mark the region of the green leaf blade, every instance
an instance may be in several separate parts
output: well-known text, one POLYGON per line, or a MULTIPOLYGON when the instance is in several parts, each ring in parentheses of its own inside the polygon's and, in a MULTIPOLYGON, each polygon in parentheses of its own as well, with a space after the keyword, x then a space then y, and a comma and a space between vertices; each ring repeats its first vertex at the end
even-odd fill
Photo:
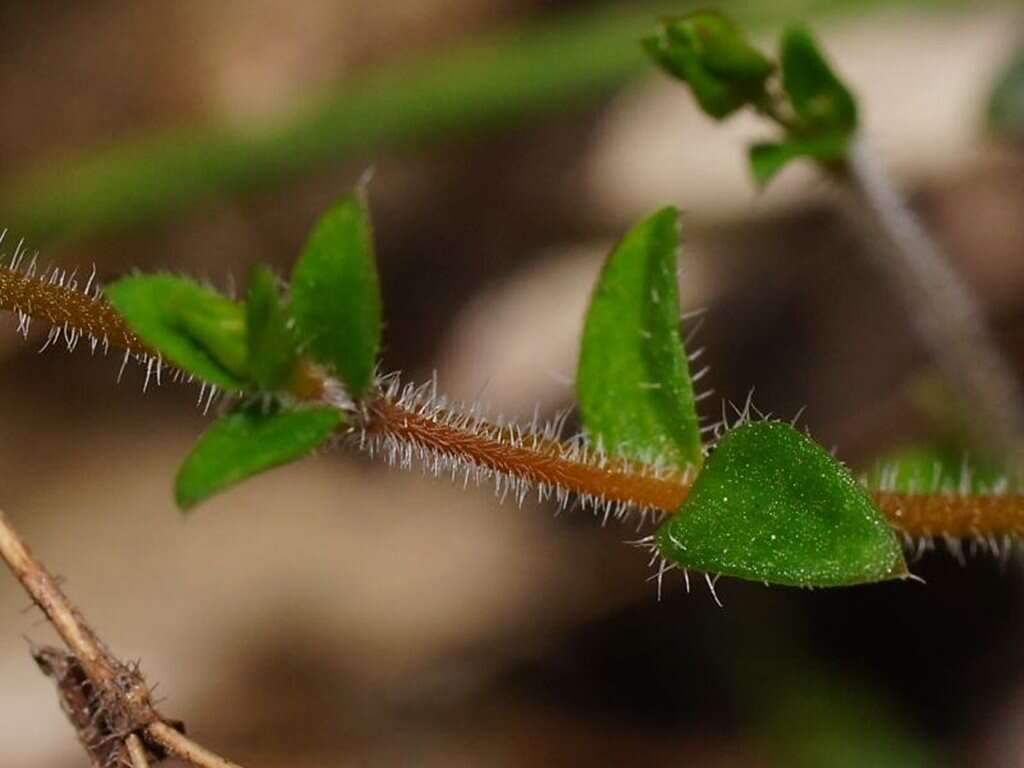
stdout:
POLYGON ((182 464, 175 480, 175 497, 180 509, 187 511, 210 496, 226 489, 253 475, 301 458, 322 444, 341 424, 344 418, 338 410, 330 407, 321 407, 265 412, 255 405, 237 409, 223 416, 211 425, 182 464))
POLYGON ((289 315, 281 299, 280 282, 268 267, 256 266, 249 275, 246 305, 246 325, 250 370, 253 380, 261 391, 270 392, 279 391, 287 385, 293 373, 297 355, 296 342, 293 329, 289 327, 289 315))
POLYGON ((104 296, 126 320, 141 340, 158 352, 163 358, 205 381, 228 390, 239 390, 244 387, 248 374, 244 311, 242 305, 206 287, 186 278, 164 274, 126 277, 105 287, 104 296))
POLYGON ((830 454, 790 426, 776 422, 756 422, 737 427, 719 441, 681 508, 657 531, 657 544, 662 556, 682 567, 768 583, 822 587, 868 583, 907 576, 906 564, 895 533, 862 486, 830 454))
POLYGON ((834 71, 822 53, 812 34, 804 26, 792 26, 785 31, 782 38, 780 59, 782 64, 783 88, 789 96, 794 109, 806 125, 807 132, 812 135, 834 133, 849 136, 856 130, 858 123, 858 108, 854 96, 834 71))
POLYGON ((369 216, 363 195, 358 192, 344 198, 324 215, 315 226, 293 271, 291 291, 292 309, 299 338, 314 358, 340 375, 354 400, 363 395, 371 383, 380 345, 381 327, 381 300, 369 216))
POLYGON ((679 333, 680 317, 676 269, 679 240, 679 214, 674 208, 664 208, 636 225, 610 254, 593 295, 585 322, 576 386, 582 421, 591 438, 629 457, 646 461, 654 457, 680 467, 699 465, 703 457, 688 359, 679 333))
POLYGON ((849 137, 838 134, 827 134, 823 136, 779 142, 763 142, 750 145, 748 158, 753 175, 758 184, 765 185, 788 164, 796 159, 807 158, 826 164, 840 161, 845 157, 849 147, 849 137))
POLYGON ((1012 139, 1024 139, 1024 49, 1020 49, 1015 55, 1007 68, 1000 76, 990 98, 987 110, 988 125, 996 134, 1012 139))
POLYGON ((952 441, 905 445, 879 458, 863 480, 868 489, 910 493, 952 493, 991 494, 993 489, 1010 485, 1013 477, 1000 463, 984 456, 969 457, 963 445, 952 441))

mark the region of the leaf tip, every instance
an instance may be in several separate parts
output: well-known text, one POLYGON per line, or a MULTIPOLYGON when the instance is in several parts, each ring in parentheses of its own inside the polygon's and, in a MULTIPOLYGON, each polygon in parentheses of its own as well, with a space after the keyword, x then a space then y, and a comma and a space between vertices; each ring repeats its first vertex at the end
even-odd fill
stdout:
POLYGON ((382 321, 379 281, 372 239, 372 226, 365 195, 357 189, 337 202, 314 225, 292 274, 291 298, 293 315, 299 340, 313 358, 340 374, 352 398, 359 399, 371 385, 380 347, 382 321))

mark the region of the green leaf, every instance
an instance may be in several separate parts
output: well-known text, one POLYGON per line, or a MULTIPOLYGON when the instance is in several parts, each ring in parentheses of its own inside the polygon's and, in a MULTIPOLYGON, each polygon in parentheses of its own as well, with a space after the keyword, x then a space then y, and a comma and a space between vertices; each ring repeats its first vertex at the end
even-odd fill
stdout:
POLYGON ((249 367, 253 379, 261 390, 271 392, 279 390, 286 386, 293 372, 297 354, 295 334, 289 324, 288 312, 282 302, 280 284, 273 272, 267 267, 257 266, 250 273, 248 282, 246 308, 246 323, 249 357, 249 367))
POLYGON ((585 322, 576 386, 583 424, 592 438, 632 458, 650 459, 652 455, 677 466, 699 465, 703 458, 688 361, 679 333, 680 317, 676 271, 679 242, 679 213, 673 208, 664 208, 636 225, 610 254, 593 295, 585 322))
POLYGON ((827 667, 816 671, 814 661, 804 656, 780 681, 776 663, 764 671, 765 680, 771 687, 762 717, 754 729, 754 742, 765 764, 793 768, 926 768, 947 765, 929 742, 921 738, 904 718, 895 703, 885 697, 885 689, 873 690, 864 677, 839 675, 827 667))
POLYGON ((766 184, 793 159, 808 158, 824 163, 840 161, 845 157, 849 144, 849 136, 837 134, 827 134, 819 136, 776 143, 770 142, 757 143, 750 146, 748 158, 755 180, 760 184, 766 184))
POLYGON ((326 213, 315 226, 293 271, 291 291, 292 309, 300 341, 307 346, 311 356, 340 375, 354 400, 363 395, 370 384, 379 352, 381 329, 381 300, 369 216, 363 195, 357 192, 344 198, 326 213))
POLYGON ((907 576, 906 564, 893 530, 864 489, 828 452, 788 425, 776 422, 754 422, 735 428, 718 442, 682 506, 657 532, 657 543, 663 557, 683 567, 769 583, 800 586, 834 586, 873 582, 907 576))
POLYGON ((997 133, 1011 138, 1024 139, 1024 49, 1021 49, 1016 55, 998 81, 990 99, 988 107, 988 120, 990 125, 997 133))
POLYGON ((248 376, 244 310, 242 305, 225 297, 211 289, 183 277, 160 274, 128 277, 108 285, 104 291, 105 297, 126 320, 140 338, 167 360, 203 380, 228 390, 242 389, 248 376))
POLYGON ((695 41, 701 64, 710 72, 721 77, 758 83, 763 82, 775 69, 773 62, 751 45, 743 29, 729 17, 713 11, 699 11, 688 15, 674 23, 670 22, 666 25, 668 36, 673 42, 692 45, 691 41, 695 41))
POLYGON ((781 44, 781 56, 784 90, 789 96, 794 110, 806 125, 807 133, 814 135, 829 134, 851 135, 855 130, 858 122, 857 104, 852 94, 834 72, 820 51, 811 33, 803 26, 792 26, 784 32, 781 44))
POLYGON ((907 445, 878 459, 864 480, 867 488, 908 493, 935 493, 969 492, 975 494, 991 493, 992 489, 1008 481, 1010 475, 996 461, 974 456, 969 462, 963 445, 951 442, 932 444, 907 445))
POLYGON ((758 102, 765 97, 764 83, 774 69, 774 64, 749 43, 741 28, 728 18, 716 12, 702 11, 681 17, 662 20, 654 33, 643 40, 642 45, 655 62, 671 75, 688 83, 701 108, 709 115, 718 119, 724 118, 746 104, 758 102))
POLYGON ((263 411, 259 406, 251 405, 239 408, 223 416, 211 425, 185 460, 178 472, 175 484, 175 497, 180 508, 187 510, 210 496, 262 471, 296 460, 308 454, 325 441, 344 420, 337 408, 325 407, 263 411))

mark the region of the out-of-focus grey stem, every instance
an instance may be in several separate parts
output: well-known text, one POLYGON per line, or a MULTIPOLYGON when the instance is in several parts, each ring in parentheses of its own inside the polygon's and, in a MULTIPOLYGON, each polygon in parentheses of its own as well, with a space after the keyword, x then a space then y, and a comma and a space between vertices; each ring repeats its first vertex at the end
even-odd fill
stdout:
POLYGON ((914 323, 938 365, 972 416, 971 427, 980 443, 1007 458, 1014 471, 1020 471, 1024 454, 1024 399, 1013 371, 993 340, 976 299, 940 248, 916 218, 887 172, 874 148, 862 137, 854 140, 846 162, 838 171, 852 194, 855 221, 869 238, 869 248, 902 295, 914 323))

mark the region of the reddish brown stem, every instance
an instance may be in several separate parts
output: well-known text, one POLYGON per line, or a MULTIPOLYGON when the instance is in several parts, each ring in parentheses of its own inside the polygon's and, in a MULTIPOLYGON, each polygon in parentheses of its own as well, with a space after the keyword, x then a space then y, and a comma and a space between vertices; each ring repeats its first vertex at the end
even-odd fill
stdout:
POLYGON ((571 459, 574 451, 557 441, 537 439, 518 445, 508 430, 491 425, 477 426, 471 430, 464 430, 403 408, 379 396, 368 404, 366 426, 369 433, 390 435, 398 440, 457 457, 462 460, 536 484, 565 488, 575 493, 646 508, 675 510, 686 494, 689 485, 682 473, 657 472, 642 464, 618 458, 608 458, 602 464, 571 459))
POLYGON ((956 493, 914 494, 874 491, 871 496, 896 528, 913 537, 944 536, 957 539, 964 538, 1015 535, 1024 535, 1024 494, 964 495, 956 493))
MULTIPOLYGON (((674 513, 685 500, 691 487, 691 480, 682 473, 656 473, 645 465, 620 459, 610 460, 602 467, 565 458, 573 452, 555 441, 542 441, 528 447, 515 445, 507 430, 497 428, 462 430, 397 405, 383 398, 376 398, 368 405, 367 432, 390 435, 397 440, 424 447, 443 455, 453 455, 467 462, 538 483, 561 486, 577 494, 674 513)), ((897 529, 912 537, 948 536, 954 538, 1024 535, 1024 494, 966 495, 955 493, 913 494, 873 490, 872 498, 897 529)))
MULTIPOLYGON (((368 398, 363 409, 363 426, 370 435, 389 436, 395 440, 518 478, 528 483, 559 487, 576 494, 673 514, 689 493, 690 479, 685 473, 660 471, 638 462, 615 459, 576 458, 572 448, 556 441, 535 439, 517 443, 510 430, 476 423, 468 430, 403 407, 378 394, 368 398)), ((976 495, 935 493, 915 494, 875 491, 872 497, 897 529, 912 537, 942 535, 956 538, 1024 535, 1024 494, 976 495)), ((85 332, 141 357, 152 354, 110 304, 62 286, 0 267, 0 309, 22 312, 85 332)), ((321 400, 329 389, 324 371, 305 360, 297 367, 292 386, 294 395, 304 400, 321 400)))
POLYGON ((120 348, 129 350, 136 354, 148 356, 151 352, 134 333, 120 314, 108 303, 85 292, 62 284, 30 276, 8 268, 0 267, 0 309, 21 313, 34 318, 46 320, 54 326, 73 330, 120 348))

